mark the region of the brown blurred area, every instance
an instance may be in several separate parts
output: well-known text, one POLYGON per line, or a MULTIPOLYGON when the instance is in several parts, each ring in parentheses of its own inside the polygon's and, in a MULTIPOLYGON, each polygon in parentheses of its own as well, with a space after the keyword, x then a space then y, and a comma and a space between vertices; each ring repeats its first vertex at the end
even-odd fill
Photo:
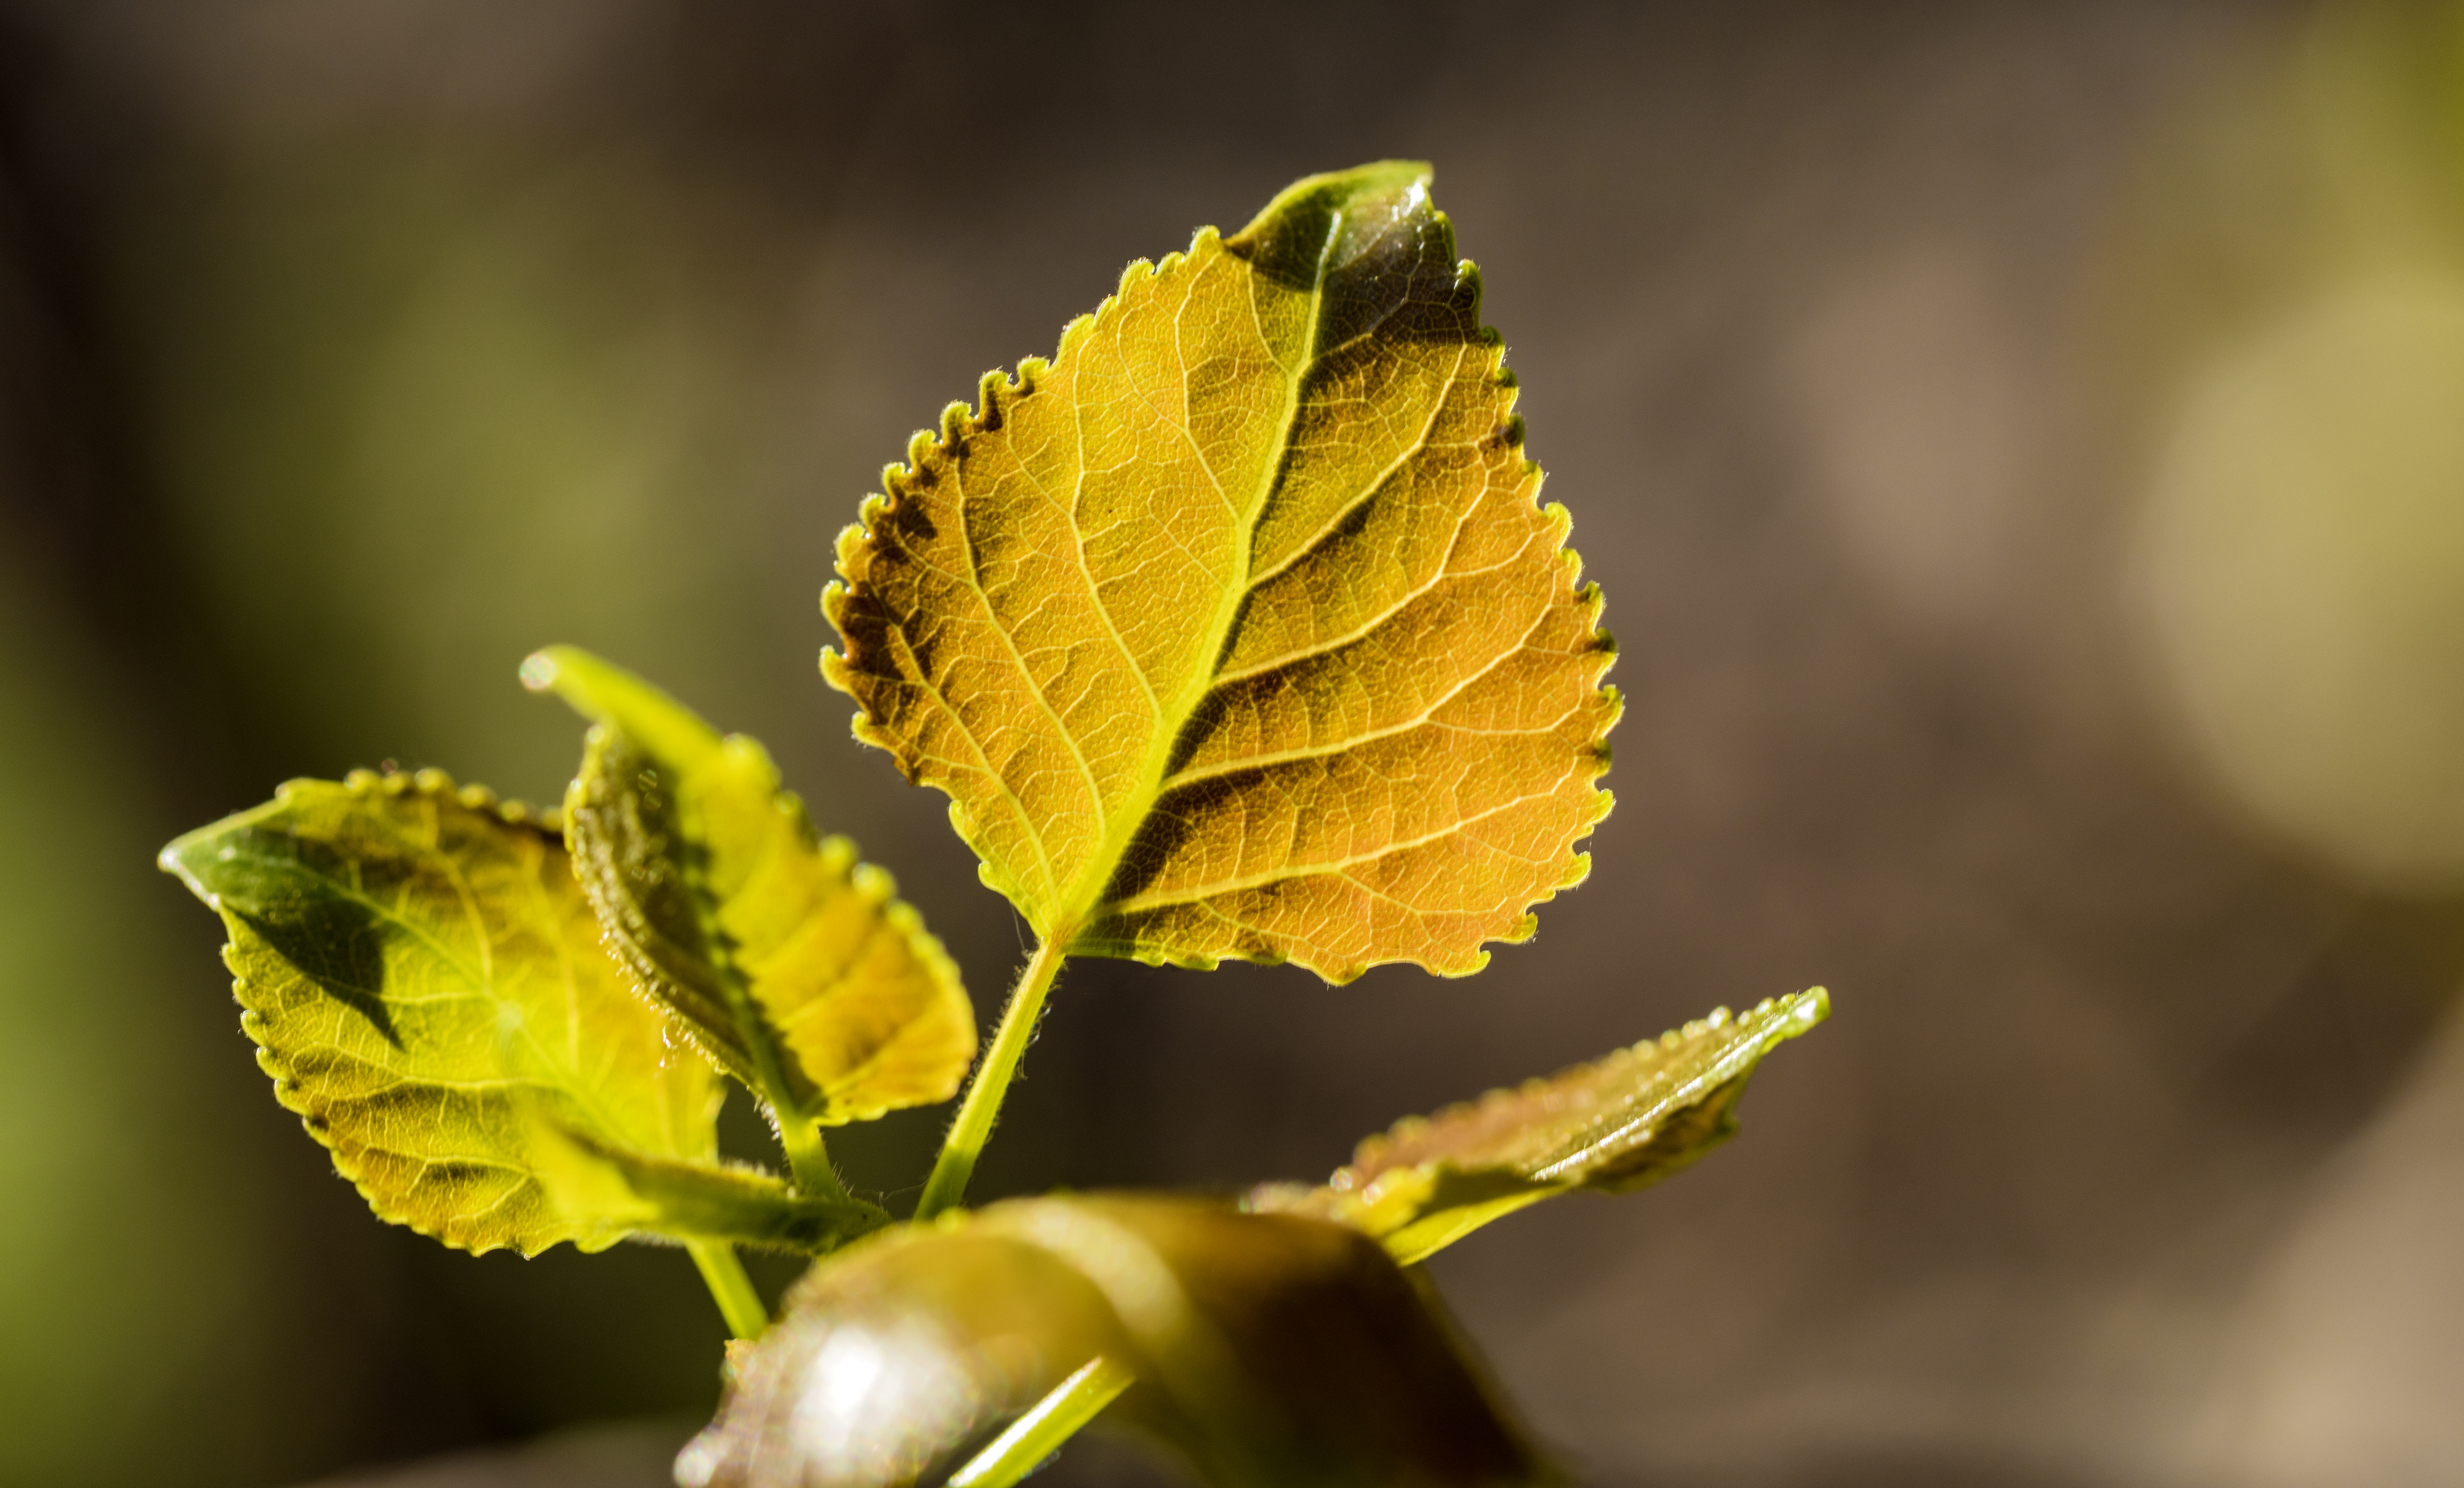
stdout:
MULTIPOLYGON (((520 656, 554 640, 593 646, 770 745, 818 818, 897 873, 992 1014, 1023 934, 925 794, 848 739, 847 704, 815 675, 831 539, 912 431, 1206 222, 1234 227, 1291 177, 1391 155, 1428 158, 1523 384, 1531 446, 1607 602, 1628 705, 1592 879, 1473 980, 1072 964, 978 1192, 1314 1177, 1392 1118, 1595 1055, 1719 1005, 1827 983, 1837 1012, 1764 1072, 1733 1148, 1647 1196, 1551 1204, 1447 1253, 1433 1270, 1541 1435, 1602 1485, 2429 1485, 2464 1476, 2464 20, 2455 8, 2228 3, 969 7, 650 0, 4 0, 0 45, 0 1480, 13 1484, 649 1483, 714 1400, 720 1324, 680 1252, 469 1258, 375 1222, 251 1067, 207 917, 150 864, 160 842, 302 776, 398 759, 553 801, 577 753, 571 718, 515 685, 520 656)), ((927 1111, 836 1140, 856 1183, 897 1195, 917 1182, 941 1118, 927 1111)), ((1126 1481, 1142 1470, 1097 1444, 1067 1453, 1046 1482, 1126 1481)))

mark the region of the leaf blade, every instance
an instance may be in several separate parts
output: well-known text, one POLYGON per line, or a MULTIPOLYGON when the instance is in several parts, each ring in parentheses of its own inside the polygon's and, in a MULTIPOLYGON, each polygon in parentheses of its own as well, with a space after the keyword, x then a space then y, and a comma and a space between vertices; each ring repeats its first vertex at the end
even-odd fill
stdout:
POLYGON ((380 1216, 476 1253, 508 1245, 529 1256, 565 1239, 584 1250, 601 1250, 643 1227, 640 1215, 566 1210, 550 1193, 529 1131, 541 1111, 606 1147, 682 1164, 715 1159, 715 1073, 670 1038, 668 1018, 640 998, 598 944, 598 930, 551 824, 430 772, 381 778, 362 771, 345 782, 292 781, 269 803, 184 836, 163 851, 163 864, 225 918, 244 1025, 285 1106, 296 1111, 380 1216))
POLYGON ((862 705, 858 735, 891 752, 908 777, 950 793, 954 823, 1040 935, 1076 952, 1211 966, 1217 959, 1293 960, 1336 981, 1395 959, 1459 975, 1484 964, 1483 942, 1527 937, 1529 905, 1579 881, 1588 862, 1570 848, 1607 811, 1605 734, 1617 714, 1595 590, 1579 586, 1562 508, 1539 507, 1498 339, 1479 326, 1477 273, 1454 261, 1451 228, 1427 201, 1425 165, 1387 163, 1296 184, 1237 235, 1201 231, 1187 253, 1131 266, 1115 297, 1065 331, 1057 358, 985 378, 976 413, 953 405, 936 439, 921 434, 839 544, 841 580, 824 601, 846 650, 824 653, 825 675, 862 705))
POLYGON ((712 1161, 661 1157, 610 1145, 587 1131, 535 1114, 530 1152, 542 1186, 562 1211, 602 1215, 676 1239, 723 1242, 777 1250, 825 1252, 891 1222, 887 1213, 867 1201, 799 1193, 775 1175, 756 1169, 712 1161))
POLYGON ((735 1488, 786 1480, 846 1488, 933 1480, 979 1456, 1093 1357, 1133 1377, 1105 1419, 1156 1437, 1199 1467, 1207 1482, 1251 1485, 1509 1485, 1556 1481, 1423 1289, 1373 1244, 1341 1226, 1237 1213, 1216 1203, 1148 1196, 1090 1195, 1006 1201, 929 1226, 898 1227, 847 1249, 809 1271, 762 1342, 735 1357, 730 1390, 717 1418, 678 1458, 676 1477, 690 1488, 735 1488))
POLYGON ((655 995, 675 1008, 718 1059, 793 1117, 833 1126, 951 1098, 978 1051, 973 1011, 954 964, 884 871, 860 862, 845 838, 819 839, 759 744, 740 734, 724 738, 692 711, 635 676, 573 647, 539 651, 523 666, 526 685, 555 691, 597 723, 566 804, 567 838, 581 880, 621 954, 655 995), (726 981, 739 972, 747 1005, 737 1006, 726 981))
POLYGON ((1759 1061, 1777 1044, 1811 1030, 1828 1017, 1829 994, 1819 988, 1766 1001, 1739 1018, 1718 1008, 1712 1015, 1583 1065, 1421 1118, 1409 1118, 1361 1143, 1353 1161, 1321 1187, 1269 1183, 1252 1191, 1243 1205, 1254 1212, 1306 1214, 1350 1225, 1376 1237, 1401 1264, 1415 1263, 1482 1226, 1535 1202, 1581 1188, 1630 1193, 1682 1171, 1733 1133, 1733 1109, 1759 1061))

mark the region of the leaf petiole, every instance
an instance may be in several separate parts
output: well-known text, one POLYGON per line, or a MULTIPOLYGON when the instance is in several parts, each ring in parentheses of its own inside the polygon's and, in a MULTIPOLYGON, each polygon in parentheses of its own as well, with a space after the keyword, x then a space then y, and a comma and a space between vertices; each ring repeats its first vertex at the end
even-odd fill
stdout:
POLYGON ((686 1245, 734 1338, 750 1341, 759 1338, 767 1328, 770 1322, 766 1308, 732 1246, 722 1241, 693 1240, 686 1245))
POLYGON ((1040 1017, 1047 994, 1067 955, 1067 937, 1056 934, 1041 942, 1008 1002, 991 1046, 969 1085, 914 1212, 914 1220, 926 1220, 960 1203, 978 1159, 990 1135, 1008 1086, 1040 1017))
POLYGON ((1100 1355, 1078 1369, 1011 1425, 948 1479, 948 1488, 1012 1488, 1044 1463, 1136 1379, 1126 1367, 1100 1355))
POLYGON ((849 1197, 828 1158, 824 1135, 817 1125, 796 1111, 772 1107, 781 1143, 798 1190, 814 1196, 836 1201, 845 1201, 849 1197))

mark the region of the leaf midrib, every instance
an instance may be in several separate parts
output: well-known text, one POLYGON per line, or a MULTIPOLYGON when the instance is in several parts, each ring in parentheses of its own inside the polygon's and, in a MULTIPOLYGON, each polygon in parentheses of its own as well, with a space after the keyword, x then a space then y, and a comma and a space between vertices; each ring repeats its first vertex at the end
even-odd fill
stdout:
POLYGON ((1181 731, 1214 686, 1229 636, 1252 585, 1250 576, 1258 525, 1284 479, 1307 378, 1318 362, 1330 263, 1349 213, 1338 206, 1331 210, 1329 226, 1313 270, 1305 342, 1286 378, 1286 399, 1273 453, 1261 475, 1232 555, 1234 567, 1196 654, 1200 660, 1171 708, 1158 715, 1139 788, 1108 820, 1104 843, 1081 874, 1079 886, 1045 934, 1051 940, 1069 945, 1102 902, 1126 851, 1164 793, 1166 777, 1181 731))
MULTIPOLYGON (((298 859, 269 856, 262 860, 268 868, 286 868, 351 903, 355 903, 425 946, 443 966, 459 976, 476 997, 492 1005, 513 1004, 523 1012, 520 1037, 540 1058, 540 1064, 550 1079, 515 1077, 508 1084, 545 1088, 575 1102, 601 1129, 613 1133, 626 1129, 614 1121, 578 1064, 561 1067, 539 1042, 527 1004, 497 987, 492 973, 485 975, 423 925, 367 893, 363 888, 317 870, 298 859)), ((455 871, 452 876, 457 896, 469 908, 470 891, 455 871)), ((560 979, 570 983, 571 968, 560 956, 560 979)), ((403 1084, 425 1085, 430 1082, 405 1078, 403 1084)), ((444 859, 436 848, 412 850, 444 859)), ((484 931, 477 935, 483 954, 488 949, 484 931)), ((537 888, 536 872, 525 873, 537 888)), ((550 936, 551 943, 561 945, 561 937, 550 936)))

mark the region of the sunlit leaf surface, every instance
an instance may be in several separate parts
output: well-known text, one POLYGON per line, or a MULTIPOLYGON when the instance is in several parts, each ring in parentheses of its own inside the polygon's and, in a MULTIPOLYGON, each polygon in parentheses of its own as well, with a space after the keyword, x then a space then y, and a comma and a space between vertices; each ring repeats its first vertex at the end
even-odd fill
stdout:
POLYGON ((1607 812, 1605 735, 1617 714, 1595 590, 1580 584, 1563 509, 1540 506, 1499 338, 1480 325, 1480 280, 1429 199, 1427 166, 1393 162, 1297 183, 1235 236, 1201 230, 1187 252, 1130 266, 1113 299, 1065 329, 1057 358, 985 377, 975 412, 955 404, 843 536, 826 607, 846 645, 824 671, 862 705, 858 734, 893 753, 909 777, 950 793, 954 823, 1040 935, 1077 952, 1203 966, 1224 957, 1295 961, 1337 981, 1397 959, 1454 975, 1484 965, 1483 942, 1527 937, 1531 905, 1581 880, 1588 861, 1571 848, 1607 812))
POLYGON ((284 1105, 296 1110, 379 1214, 475 1253, 509 1246, 532 1255, 561 1240, 601 1250, 648 1221, 644 1206, 566 1207, 591 1186, 568 1184, 552 1199, 541 1174, 572 1137, 604 1150, 671 1164, 714 1159, 716 1073, 627 982, 571 873, 554 824, 426 771, 417 777, 356 774, 345 783, 292 781, 270 803, 187 835, 164 850, 163 862, 225 918, 244 1025, 284 1105))
POLYGON ((721 737, 697 716, 639 679, 571 647, 538 653, 523 668, 532 686, 553 689, 598 721, 565 806, 577 874, 628 964, 689 1021, 696 1039, 760 1090, 765 1054, 774 1054, 793 1113, 829 1124, 872 1119, 889 1110, 950 1099, 978 1051, 973 1011, 954 965, 883 870, 859 862, 846 838, 817 840, 799 799, 783 791, 768 754, 748 736, 721 737), (739 975, 750 1005, 735 1006, 725 979, 739 975))
POLYGON ((1187 1456, 1211 1482, 1274 1488, 1439 1488, 1552 1481, 1414 1280, 1367 1238, 1342 1226, 1180 1200, 1093 1196, 1011 1201, 924 1227, 887 1231, 819 1263, 790 1296, 785 1316, 759 1344, 734 1356, 731 1390, 717 1419, 678 1459, 678 1480, 689 1488, 857 1488, 939 1480, 1096 1358, 1136 1375, 1102 1421, 1150 1433, 1187 1456))
POLYGON ((1764 1003, 1740 1018, 1721 1011, 1598 1061, 1422 1118, 1407 1118, 1385 1134, 1369 1138, 1325 1186, 1267 1185, 1252 1192, 1246 1205, 1255 1212, 1308 1214, 1343 1222, 1376 1236, 1401 1263, 1415 1262, 1482 1225, 1543 1198, 1582 1187, 1629 1193, 1683 1170, 1734 1132, 1733 1108, 1759 1060, 1780 1042, 1811 1029, 1828 1015, 1828 993, 1818 988, 1764 1003))

